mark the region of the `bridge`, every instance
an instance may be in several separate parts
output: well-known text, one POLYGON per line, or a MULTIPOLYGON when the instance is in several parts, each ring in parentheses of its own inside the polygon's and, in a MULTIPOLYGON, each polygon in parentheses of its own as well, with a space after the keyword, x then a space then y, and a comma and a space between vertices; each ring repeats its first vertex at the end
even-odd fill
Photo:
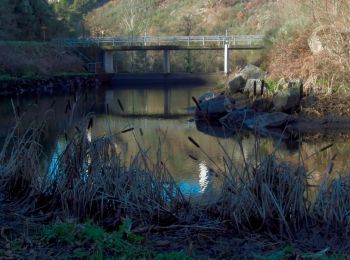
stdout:
POLYGON ((170 62, 170 51, 183 50, 224 50, 224 71, 226 75, 229 71, 229 50, 254 50, 263 49, 265 46, 265 38, 261 35, 232 35, 196 36, 144 36, 113 37, 93 38, 72 38, 59 40, 55 40, 55 43, 65 47, 74 48, 78 47, 82 48, 87 47, 97 47, 103 50, 104 52, 103 66, 106 73, 115 73, 113 61, 113 53, 117 51, 137 51, 141 50, 145 51, 150 50, 154 50, 163 51, 163 73, 171 73, 170 62))

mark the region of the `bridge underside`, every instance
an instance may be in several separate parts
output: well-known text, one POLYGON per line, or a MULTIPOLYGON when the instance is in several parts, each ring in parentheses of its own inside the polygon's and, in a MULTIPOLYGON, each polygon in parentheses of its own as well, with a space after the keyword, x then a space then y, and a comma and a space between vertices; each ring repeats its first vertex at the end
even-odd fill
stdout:
MULTIPOLYGON (((176 50, 180 51, 193 50, 223 50, 225 47, 225 45, 221 46, 184 46, 164 45, 156 46, 152 45, 154 46, 97 46, 100 48, 107 51, 154 51, 171 50, 176 51, 176 50)), ((229 50, 255 50, 264 49, 264 47, 262 46, 231 46, 227 46, 229 50)))
POLYGON ((218 47, 209 47, 207 46, 203 47, 187 46, 189 47, 179 46, 166 45, 156 46, 123 46, 119 47, 115 46, 110 46, 106 47, 100 46, 100 47, 104 52, 104 59, 103 63, 105 72, 108 73, 116 73, 114 64, 113 53, 119 51, 163 51, 163 73, 171 73, 170 58, 170 51, 178 51, 201 50, 215 50, 224 51, 224 72, 226 75, 230 72, 230 68, 229 51, 232 50, 258 50, 264 48, 259 46, 252 47, 242 46, 244 47, 234 46, 230 46, 226 43, 224 46, 218 47))

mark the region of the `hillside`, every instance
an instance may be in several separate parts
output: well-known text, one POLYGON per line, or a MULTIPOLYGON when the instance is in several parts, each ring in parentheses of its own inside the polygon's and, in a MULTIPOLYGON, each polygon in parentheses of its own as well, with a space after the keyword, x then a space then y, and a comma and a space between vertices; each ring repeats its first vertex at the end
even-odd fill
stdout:
POLYGON ((51 8, 45 0, 1 0, 0 17, 0 40, 41 40, 45 38, 48 39, 56 35, 56 33, 62 31, 63 27, 57 20, 54 13, 51 8))
MULTIPOLYGON (((233 66, 241 66, 248 62, 254 63, 261 66, 268 71, 271 78, 277 80, 282 77, 289 78, 301 77, 310 85, 316 86, 332 92, 340 88, 347 89, 349 79, 348 72, 350 68, 350 53, 349 48, 350 31, 348 27, 350 20, 350 1, 315 0, 311 1, 293 0, 185 0, 179 1, 171 0, 112 0, 85 14, 85 28, 93 36, 134 35, 190 35, 213 34, 245 34, 264 34, 270 44, 264 53, 241 52, 232 54, 233 66)), ((198 61, 190 56, 190 61, 192 69, 185 71, 211 71, 217 69, 217 64, 206 69, 199 65, 204 61, 214 61, 214 63, 221 64, 220 54, 214 54, 210 57, 203 54, 195 54, 198 61)), ((183 61, 183 57, 174 60, 183 61)))

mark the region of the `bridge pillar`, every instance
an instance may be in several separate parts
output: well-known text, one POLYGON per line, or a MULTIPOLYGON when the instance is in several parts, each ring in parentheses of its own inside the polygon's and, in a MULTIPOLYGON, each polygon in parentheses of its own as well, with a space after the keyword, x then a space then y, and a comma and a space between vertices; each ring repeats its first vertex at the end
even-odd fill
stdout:
POLYGON ((163 53, 163 72, 166 73, 170 73, 170 50, 164 50, 163 53))
POLYGON ((111 51, 104 51, 104 69, 105 73, 114 73, 114 69, 113 56, 113 52, 111 51))
POLYGON ((226 76, 228 74, 230 69, 229 56, 229 45, 226 43, 224 47, 225 47, 224 52, 224 72, 226 76))

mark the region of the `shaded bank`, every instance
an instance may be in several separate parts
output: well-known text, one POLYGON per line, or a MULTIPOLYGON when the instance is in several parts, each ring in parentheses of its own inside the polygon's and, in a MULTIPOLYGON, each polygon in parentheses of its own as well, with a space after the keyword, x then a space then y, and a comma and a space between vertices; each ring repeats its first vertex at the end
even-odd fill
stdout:
POLYGON ((10 96, 26 94, 43 94, 66 93, 73 93, 78 91, 82 91, 97 88, 99 88, 103 79, 95 75, 84 74, 80 75, 78 74, 74 75, 55 76, 27 78, 7 78, 0 80, 0 96, 10 96))

